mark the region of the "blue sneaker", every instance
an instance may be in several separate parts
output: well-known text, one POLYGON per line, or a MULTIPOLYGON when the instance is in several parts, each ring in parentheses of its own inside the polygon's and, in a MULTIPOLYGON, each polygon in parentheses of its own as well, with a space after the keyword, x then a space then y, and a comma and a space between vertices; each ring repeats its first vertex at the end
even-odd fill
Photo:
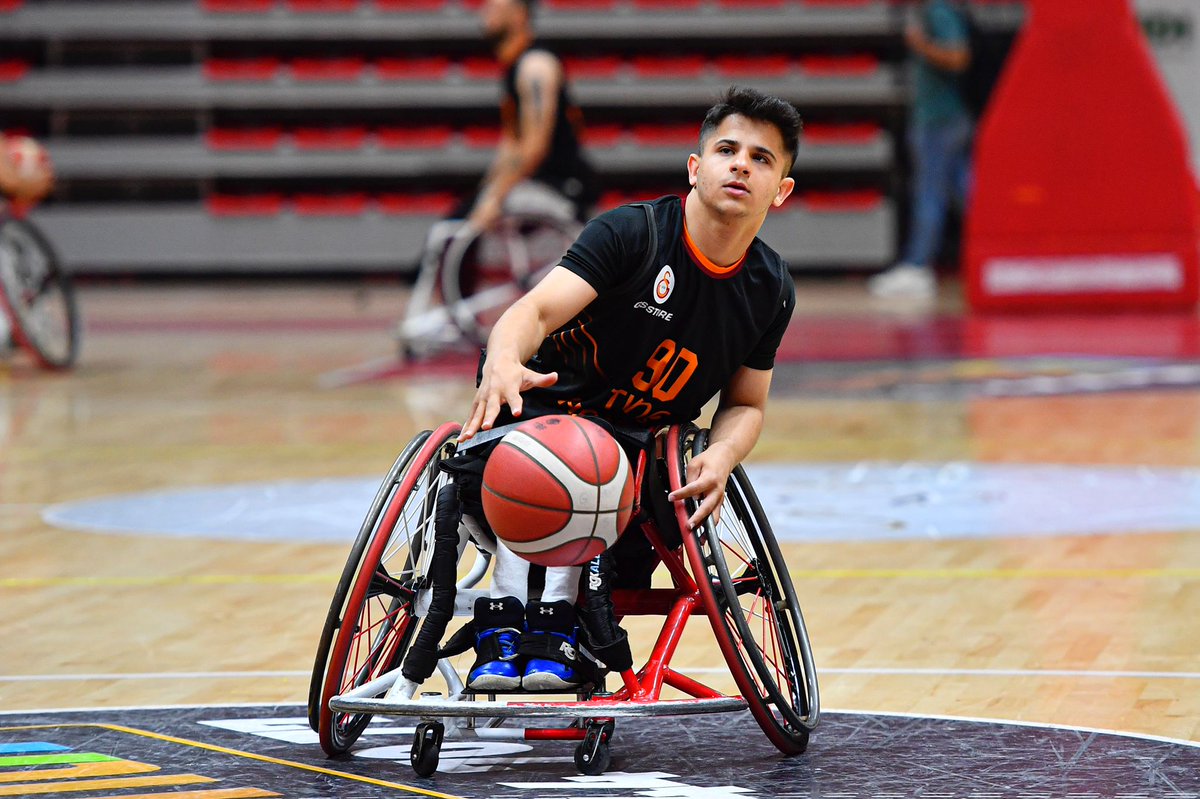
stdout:
POLYGON ((519 658, 519 648, 521 629, 524 625, 524 609, 517 598, 511 596, 498 598, 479 597, 475 602, 474 615, 476 660, 468 675, 467 687, 475 691, 494 692, 517 690, 521 684, 521 662, 519 658))
POLYGON ((521 679, 522 688, 531 691, 553 691, 572 690, 587 681, 583 675, 586 669, 579 652, 575 610, 572 604, 566 601, 548 603, 532 600, 526 610, 526 630, 521 639, 521 652, 529 657, 521 679))

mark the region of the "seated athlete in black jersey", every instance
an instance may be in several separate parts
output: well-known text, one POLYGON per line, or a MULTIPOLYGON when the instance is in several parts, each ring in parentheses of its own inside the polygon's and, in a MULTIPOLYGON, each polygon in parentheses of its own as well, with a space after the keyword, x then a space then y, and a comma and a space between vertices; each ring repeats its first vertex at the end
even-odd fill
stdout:
MULTIPOLYGON (((666 196, 644 206, 624 206, 601 215, 588 224, 558 266, 501 317, 489 339, 478 387, 460 441, 501 423, 552 413, 579 413, 606 419, 620 427, 652 428, 695 420, 710 397, 720 394, 707 450, 689 461, 686 484, 669 497, 702 499, 688 523, 696 527, 721 505, 729 473, 753 448, 761 432, 775 355, 792 313, 796 292, 786 262, 756 237, 770 208, 782 204, 795 186, 790 174, 802 124, 795 108, 784 100, 735 86, 707 114, 700 129, 699 151, 686 160, 691 189, 685 198, 666 196)), ((467 683, 477 690, 568 688, 582 681, 583 665, 577 652, 575 604, 580 568, 548 568, 540 600, 528 597, 529 563, 499 546, 490 600, 478 600, 473 621, 478 656, 467 683)))
POLYGON ((489 228, 504 213, 530 213, 583 221, 595 198, 594 173, 583 155, 580 140, 583 122, 578 107, 571 101, 564 69, 557 56, 536 40, 532 20, 535 0, 486 0, 480 10, 484 34, 505 71, 502 82, 501 117, 501 137, 497 151, 475 197, 455 215, 480 230, 489 228))

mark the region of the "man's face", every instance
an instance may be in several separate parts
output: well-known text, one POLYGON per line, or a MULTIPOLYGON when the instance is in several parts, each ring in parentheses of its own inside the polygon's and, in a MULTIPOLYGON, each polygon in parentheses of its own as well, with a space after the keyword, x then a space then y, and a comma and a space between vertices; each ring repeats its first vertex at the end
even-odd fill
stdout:
POLYGON ((495 43, 501 41, 519 22, 524 10, 521 0, 485 0, 480 9, 480 15, 484 37, 490 42, 495 43))
POLYGON ((725 118, 703 143, 702 153, 690 155, 688 162, 689 180, 696 189, 701 201, 719 213, 734 216, 755 216, 765 214, 770 205, 781 205, 794 187, 794 180, 783 175, 787 157, 781 134, 774 125, 734 114, 725 118))

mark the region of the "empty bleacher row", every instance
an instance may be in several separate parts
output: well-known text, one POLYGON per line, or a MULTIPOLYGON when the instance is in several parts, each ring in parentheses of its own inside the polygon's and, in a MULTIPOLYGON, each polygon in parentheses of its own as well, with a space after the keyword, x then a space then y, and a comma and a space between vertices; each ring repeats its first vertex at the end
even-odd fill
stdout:
MULTIPOLYGON (((53 199, 35 212, 73 268, 84 272, 313 270, 412 271, 425 228, 477 182, 497 137, 498 68, 482 48, 472 1, 439 0, 0 0, 0 126, 44 137, 56 163, 60 184, 53 199)), ((762 235, 798 268, 881 267, 894 257, 902 186, 900 149, 906 94, 900 40, 904 9, 882 0, 542 0, 538 24, 544 39, 562 54, 588 124, 587 147, 605 185, 601 207, 685 188, 683 167, 704 108, 730 82, 743 82, 786 97, 799 105, 808 125, 794 174, 799 186, 794 199, 772 213, 762 235)), ((1014 4, 993 1, 987 5, 999 25, 1012 25, 1014 4)))

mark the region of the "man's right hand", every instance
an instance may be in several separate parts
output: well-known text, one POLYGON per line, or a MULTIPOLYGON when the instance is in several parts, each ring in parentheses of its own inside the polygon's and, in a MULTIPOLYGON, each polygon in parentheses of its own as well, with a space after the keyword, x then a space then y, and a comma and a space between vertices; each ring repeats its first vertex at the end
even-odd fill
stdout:
POLYGON ((490 355, 483 368, 481 381, 473 400, 469 415, 457 440, 461 442, 473 437, 478 431, 491 429, 502 406, 507 403, 514 417, 520 417, 523 404, 521 393, 530 389, 550 386, 557 382, 557 372, 538 373, 514 361, 494 363, 490 355))

